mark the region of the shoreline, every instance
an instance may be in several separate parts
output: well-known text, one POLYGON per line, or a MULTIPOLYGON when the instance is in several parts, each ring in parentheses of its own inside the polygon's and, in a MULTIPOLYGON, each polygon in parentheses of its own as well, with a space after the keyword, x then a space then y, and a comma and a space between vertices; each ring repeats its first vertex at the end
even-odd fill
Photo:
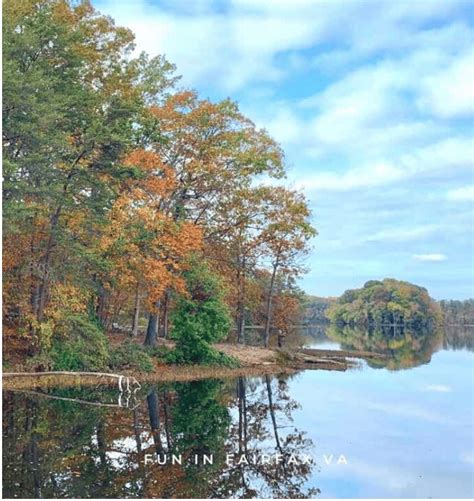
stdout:
MULTIPOLYGON (((240 367, 232 368, 217 366, 191 365, 167 365, 155 361, 155 369, 149 373, 127 370, 123 370, 118 373, 90 372, 65 372, 61 371, 39 372, 25 372, 23 364, 14 368, 15 372, 2 372, 2 383, 4 389, 23 389, 39 387, 43 388, 57 386, 91 386, 99 384, 110 386, 117 386, 117 379, 121 376, 135 378, 140 383, 179 382, 186 382, 205 379, 215 379, 245 376, 255 376, 273 374, 293 374, 302 370, 328 370, 345 371, 358 365, 357 359, 367 359, 384 355, 368 352, 362 352, 342 350, 322 350, 305 348, 289 350, 273 349, 252 346, 221 343, 213 346, 219 351, 238 360, 240 367)), ((173 342, 161 340, 160 344, 171 346, 173 342)))

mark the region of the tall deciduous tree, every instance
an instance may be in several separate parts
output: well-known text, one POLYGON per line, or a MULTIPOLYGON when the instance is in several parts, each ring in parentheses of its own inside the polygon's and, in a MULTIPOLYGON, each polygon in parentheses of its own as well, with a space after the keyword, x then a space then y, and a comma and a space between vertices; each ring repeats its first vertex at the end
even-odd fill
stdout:
POLYGON ((308 241, 316 235, 316 230, 310 225, 310 210, 303 194, 280 187, 273 189, 273 197, 266 213, 268 224, 261 237, 265 243, 265 255, 266 261, 269 265, 271 274, 266 299, 264 337, 264 345, 268 347, 272 318, 272 305, 276 278, 278 272, 291 275, 297 275, 304 270, 300 259, 309 251, 308 241))

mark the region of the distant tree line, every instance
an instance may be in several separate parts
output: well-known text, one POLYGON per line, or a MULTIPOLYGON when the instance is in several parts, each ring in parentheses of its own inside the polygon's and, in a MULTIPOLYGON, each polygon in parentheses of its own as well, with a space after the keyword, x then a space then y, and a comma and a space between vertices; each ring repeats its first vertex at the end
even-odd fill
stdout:
POLYGON ((439 303, 443 312, 445 325, 467 325, 474 326, 474 299, 468 299, 466 300, 441 300, 439 303))
POLYGON ((327 313, 329 308, 338 298, 326 297, 322 297, 306 295, 305 300, 304 310, 304 314, 302 318, 302 323, 309 326, 311 325, 328 324, 329 320, 327 313))

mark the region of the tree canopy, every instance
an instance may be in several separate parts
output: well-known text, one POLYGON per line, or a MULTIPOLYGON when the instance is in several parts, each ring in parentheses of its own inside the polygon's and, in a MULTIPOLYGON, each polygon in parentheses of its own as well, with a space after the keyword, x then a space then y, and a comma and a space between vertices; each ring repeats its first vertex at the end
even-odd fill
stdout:
POLYGON ((428 327, 436 325, 442 320, 442 314, 439 304, 432 299, 425 288, 403 281, 387 278, 381 281, 372 280, 365 283, 363 287, 359 289, 347 290, 328 310, 327 314, 330 319, 338 324, 345 325, 359 325, 363 326, 376 325, 409 325, 415 327, 428 327))
POLYGON ((173 329, 173 310, 192 298, 186 273, 190 268, 190 255, 198 255, 223 288, 215 293, 230 316, 227 331, 234 325, 243 332, 245 322, 261 321, 265 326, 264 343, 268 344, 275 326, 274 309, 280 320, 286 317, 282 309, 294 310, 294 278, 304 270, 301 261, 315 232, 307 202, 302 193, 270 184, 285 177, 284 152, 266 131, 256 127, 230 98, 216 103, 200 97, 196 92, 178 87, 176 68, 162 56, 135 55, 133 32, 116 25, 111 18, 101 15, 88 1, 54 0, 4 0, 3 51, 4 270, 3 310, 7 337, 18 337, 28 354, 51 350, 58 343, 85 343, 66 333, 64 326, 78 321, 84 335, 98 327, 103 332, 125 323, 136 337, 146 329, 147 344, 154 345, 158 336, 168 336, 173 329))

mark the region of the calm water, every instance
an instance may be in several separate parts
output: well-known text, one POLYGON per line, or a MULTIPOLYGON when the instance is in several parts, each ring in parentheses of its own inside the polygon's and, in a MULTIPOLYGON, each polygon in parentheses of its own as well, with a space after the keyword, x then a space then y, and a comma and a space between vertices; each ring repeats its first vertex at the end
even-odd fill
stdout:
POLYGON ((243 378, 150 386, 141 390, 134 398, 118 400, 117 391, 94 389, 54 389, 44 395, 22 392, 3 392, 3 497, 386 497, 474 497, 473 370, 472 333, 454 331, 443 336, 390 333, 330 332, 331 338, 320 342, 377 349, 392 356, 389 360, 377 360, 347 372, 305 371, 291 377, 243 378), (52 398, 54 396, 110 405, 102 406, 52 398), (171 464, 171 453, 183 463, 171 464), (205 455, 213 464, 202 465, 205 455), (155 460, 145 465, 145 458, 155 460))

